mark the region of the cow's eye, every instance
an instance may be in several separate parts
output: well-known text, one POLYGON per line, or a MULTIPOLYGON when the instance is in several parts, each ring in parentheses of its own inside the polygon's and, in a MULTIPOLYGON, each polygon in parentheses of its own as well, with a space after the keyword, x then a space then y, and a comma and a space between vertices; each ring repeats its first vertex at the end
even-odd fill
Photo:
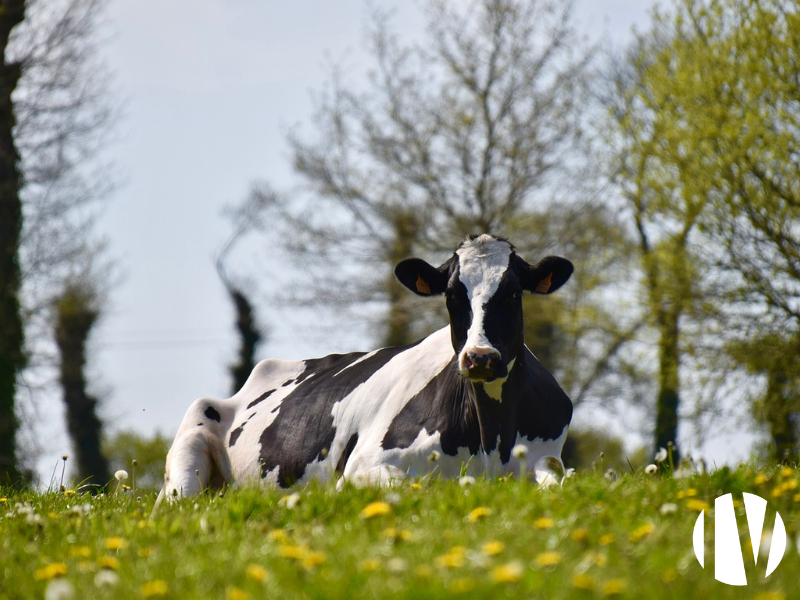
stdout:
POLYGON ((521 297, 521 292, 517 291, 512 294, 508 297, 508 301, 511 303, 516 303, 521 297))

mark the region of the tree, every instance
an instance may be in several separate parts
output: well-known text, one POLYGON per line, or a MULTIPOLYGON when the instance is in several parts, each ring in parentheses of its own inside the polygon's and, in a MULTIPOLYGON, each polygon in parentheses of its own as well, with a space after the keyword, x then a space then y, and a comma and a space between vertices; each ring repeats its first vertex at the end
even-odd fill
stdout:
POLYGON ((652 30, 640 38, 629 54, 625 68, 618 71, 616 100, 611 103, 614 177, 630 207, 630 214, 639 237, 646 295, 659 341, 659 384, 656 447, 675 440, 679 404, 679 367, 690 348, 715 347, 743 360, 749 368, 766 374, 765 396, 755 409, 769 422, 774 435, 786 439, 785 415, 778 417, 777 407, 797 406, 785 396, 798 386, 786 381, 786 361, 763 361, 766 342, 796 353, 797 343, 800 248, 797 226, 800 221, 798 143, 800 139, 797 48, 800 41, 799 19, 796 4, 777 0, 679 0, 672 15, 655 12, 652 30), (692 327, 691 344, 683 332, 692 327))
POLYGON ((217 272, 234 306, 236 315, 235 326, 239 336, 239 347, 237 361, 229 366, 231 377, 231 394, 238 392, 244 385, 255 366, 257 349, 263 338, 255 316, 255 309, 245 288, 250 287, 247 283, 236 282, 227 274, 226 261, 233 248, 246 234, 255 229, 263 229, 262 215, 264 211, 265 204, 272 196, 267 189, 252 192, 247 201, 240 206, 226 211, 235 228, 217 256, 216 263, 217 272))
POLYGON ((110 480, 108 463, 101 451, 102 424, 97 414, 97 399, 88 394, 85 372, 87 340, 100 315, 96 296, 91 291, 91 285, 69 283, 58 300, 56 309, 57 319, 55 337, 60 353, 60 379, 66 411, 67 429, 72 440, 78 467, 77 479, 83 482, 90 481, 95 484, 104 485, 110 480))
POLYGON ((22 184, 19 166, 19 156, 14 137, 16 121, 12 96, 19 82, 22 67, 19 63, 6 58, 11 31, 25 18, 25 0, 3 0, 0 4, 0 43, 2 47, 4 60, 0 61, 0 483, 16 483, 20 476, 16 453, 16 433, 18 422, 15 407, 17 377, 25 365, 22 318, 20 307, 20 291, 21 279, 19 261, 19 250, 22 227, 22 204, 19 193, 22 184))
POLYGON ((23 368, 53 367, 51 330, 55 290, 61 291, 72 270, 101 252, 102 245, 92 231, 99 201, 106 197, 111 185, 107 169, 101 164, 99 151, 108 139, 109 128, 117 112, 110 100, 109 78, 96 56, 97 26, 105 0, 61 0, 46 2, 2 2, 3 64, 0 73, 3 100, 0 105, 2 155, 0 217, 1 279, 0 302, 0 431, 0 479, 5 479, 18 461, 15 445, 18 425, 17 382, 23 368))

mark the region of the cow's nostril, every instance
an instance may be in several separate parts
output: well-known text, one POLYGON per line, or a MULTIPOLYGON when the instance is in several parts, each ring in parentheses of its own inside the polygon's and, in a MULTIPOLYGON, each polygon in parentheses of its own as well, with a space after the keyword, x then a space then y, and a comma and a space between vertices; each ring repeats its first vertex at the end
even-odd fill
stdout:
POLYGON ((469 369, 480 366, 483 367, 491 367, 495 361, 499 359, 499 353, 492 351, 490 352, 468 352, 466 358, 466 367, 469 369))

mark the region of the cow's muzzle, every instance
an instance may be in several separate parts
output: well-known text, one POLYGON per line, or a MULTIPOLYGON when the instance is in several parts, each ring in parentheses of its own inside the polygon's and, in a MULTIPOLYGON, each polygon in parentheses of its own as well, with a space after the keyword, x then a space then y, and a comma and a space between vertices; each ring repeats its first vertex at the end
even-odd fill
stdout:
POLYGON ((489 382, 506 375, 507 370, 505 366, 501 361, 501 355, 495 348, 489 347, 472 347, 463 350, 460 357, 459 364, 461 375, 468 379, 478 382, 489 382))

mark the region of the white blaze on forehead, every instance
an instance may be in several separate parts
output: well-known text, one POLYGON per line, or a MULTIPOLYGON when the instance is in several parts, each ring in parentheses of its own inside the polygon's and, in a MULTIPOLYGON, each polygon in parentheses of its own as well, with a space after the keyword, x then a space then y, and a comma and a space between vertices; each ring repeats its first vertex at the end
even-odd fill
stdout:
POLYGON ((484 306, 497 290, 508 267, 512 249, 509 243, 485 234, 471 240, 466 240, 456 252, 459 259, 459 278, 466 288, 468 297, 472 306, 473 318, 469 331, 465 348, 491 346, 484 334, 484 306))

